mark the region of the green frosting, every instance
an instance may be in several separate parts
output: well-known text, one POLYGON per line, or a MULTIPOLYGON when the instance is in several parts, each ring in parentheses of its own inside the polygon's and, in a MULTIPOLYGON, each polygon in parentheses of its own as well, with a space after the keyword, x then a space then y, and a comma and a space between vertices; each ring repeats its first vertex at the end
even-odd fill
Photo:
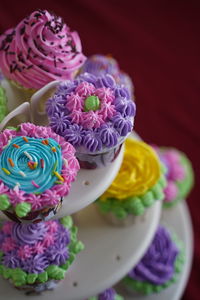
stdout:
POLYGON ((15 213, 16 211, 17 216, 21 218, 26 216, 31 210, 31 204, 26 202, 22 202, 22 203, 17 204, 15 208, 15 213))
POLYGON ((77 239, 77 227, 73 226, 72 217, 68 216, 60 219, 60 223, 65 225, 65 227, 69 228, 70 232, 71 239, 70 243, 67 247, 69 248, 69 257, 63 265, 59 266, 55 265, 51 265, 47 267, 43 273, 37 274, 29 274, 25 272, 19 268, 12 269, 5 267, 1 262, 1 258, 3 257, 3 253, 4 252, 0 251, 0 274, 6 279, 11 279, 15 286, 22 286, 27 284, 31 285, 37 283, 44 283, 50 280, 60 280, 64 279, 66 272, 70 266, 73 262, 76 256, 80 251, 84 249, 84 245, 79 241, 77 239))
POLYGON ((2 121, 7 114, 8 113, 7 104, 7 98, 5 92, 5 91, 1 85, 0 87, 0 122, 2 121))
MULTIPOLYGON (((177 198, 170 202, 163 202, 163 206, 166 208, 169 208, 173 206, 179 202, 181 200, 185 199, 193 187, 194 185, 194 173, 192 165, 190 161, 185 154, 179 151, 181 164, 183 165, 186 171, 186 175, 183 181, 176 181, 176 185, 178 189, 178 193, 177 198)), ((164 147, 163 149, 165 149, 164 147)))
POLYGON ((84 104, 84 111, 87 112, 93 110, 91 111, 95 111, 99 109, 100 105, 100 101, 98 97, 96 96, 90 96, 86 98, 84 104))
POLYGON ((0 194, 0 210, 7 210, 10 206, 9 198, 6 194, 2 194, 1 196, 0 194))
POLYGON ((158 293, 162 291, 164 289, 168 287, 175 282, 176 282, 179 274, 182 271, 185 260, 185 253, 182 242, 180 241, 174 233, 171 234, 172 239, 178 248, 179 250, 179 254, 177 255, 174 267, 174 273, 172 278, 165 283, 161 285, 155 285, 151 283, 143 281, 139 281, 131 278, 127 275, 122 281, 125 285, 134 291, 140 292, 140 293, 148 295, 154 293, 158 293))
POLYGON ((161 176, 157 183, 143 195, 135 197, 129 197, 121 201, 115 198, 108 198, 104 201, 103 201, 99 199, 95 202, 99 207, 102 213, 106 214, 107 213, 113 213, 117 218, 122 220, 126 218, 128 215, 132 215, 137 216, 143 215, 146 209, 147 208, 151 206, 158 200, 163 200, 164 198, 164 194, 163 190, 166 185, 166 180, 164 174, 167 170, 163 167, 161 167, 161 176))

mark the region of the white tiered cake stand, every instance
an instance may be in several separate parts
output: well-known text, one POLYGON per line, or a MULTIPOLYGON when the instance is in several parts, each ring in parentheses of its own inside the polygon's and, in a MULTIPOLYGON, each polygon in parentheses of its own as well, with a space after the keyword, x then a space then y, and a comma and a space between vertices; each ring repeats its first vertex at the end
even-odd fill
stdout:
MULTIPOLYGON (((98 293, 115 284, 139 261, 147 249, 154 235, 160 220, 161 206, 160 202, 155 203, 148 211, 146 215, 143 219, 139 218, 133 226, 125 227, 114 227, 106 223, 98 213, 95 206, 91 205, 82 210, 81 209, 94 201, 99 195, 103 193, 110 184, 116 175, 120 167, 123 156, 123 150, 120 156, 107 168, 92 170, 81 170, 78 175, 78 179, 73 183, 71 191, 64 201, 64 205, 61 212, 55 216, 59 217, 76 212, 75 218, 75 222, 79 229, 78 237, 85 245, 85 250, 80 253, 67 274, 66 278, 57 289, 43 293, 41 296, 30 296, 34 299, 51 300, 83 300, 98 293)), ((193 245, 191 224, 189 215, 187 208, 184 204, 180 204, 171 210, 166 210, 163 214, 163 218, 166 223, 173 227, 186 246, 186 262, 184 270, 178 283, 157 296, 144 297, 148 300, 159 299, 167 299, 178 300, 184 289, 190 271, 192 256, 192 245, 193 245)), ((33 120, 37 123, 46 123, 43 113, 31 114, 40 97, 42 97, 50 88, 54 88, 58 83, 54 82, 35 94, 32 99, 32 110, 29 103, 24 103, 10 114, 0 126, 0 130, 11 120, 13 116, 17 119, 20 119, 19 115, 24 114, 26 121, 33 120)), ((3 295, 3 299, 15 300, 26 300, 27 296, 13 288, 6 280, 0 278, 1 295, 3 295)), ((13 92, 10 88, 9 84, 5 83, 6 92, 10 100, 14 101, 13 92)), ((125 294, 125 300, 133 299, 125 294)))

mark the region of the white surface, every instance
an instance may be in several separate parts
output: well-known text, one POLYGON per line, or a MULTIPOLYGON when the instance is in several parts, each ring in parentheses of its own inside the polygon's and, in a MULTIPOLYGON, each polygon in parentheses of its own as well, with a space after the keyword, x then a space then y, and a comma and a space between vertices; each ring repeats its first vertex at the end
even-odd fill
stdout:
MULTIPOLYGON (((31 299, 46 300, 83 300, 105 289, 114 284, 124 276, 140 259, 146 250, 149 244, 152 239, 160 219, 161 203, 157 201, 148 211, 145 217, 145 220, 137 219, 136 223, 128 227, 115 227, 107 224, 102 217, 97 211, 94 205, 90 206, 76 214, 75 221, 79 228, 79 238, 85 245, 85 250, 80 253, 71 268, 63 283, 55 290, 50 292, 45 292, 41 297, 32 295, 31 299)), ((16 300, 24 300, 28 298, 21 292, 15 290, 7 281, 0 279, 1 295, 3 295, 3 299, 16 300)))
POLYGON ((171 228, 183 242, 185 247, 186 259, 185 264, 183 268, 183 272, 180 275, 179 280, 168 288, 164 290, 158 294, 153 294, 149 296, 136 296, 132 297, 121 290, 121 294, 124 296, 125 300, 177 300, 181 299, 183 293, 187 284, 187 283, 191 269, 192 260, 193 256, 193 234, 191 220, 189 212, 186 203, 180 203, 171 209, 167 209, 163 211, 162 216, 161 222, 171 228))

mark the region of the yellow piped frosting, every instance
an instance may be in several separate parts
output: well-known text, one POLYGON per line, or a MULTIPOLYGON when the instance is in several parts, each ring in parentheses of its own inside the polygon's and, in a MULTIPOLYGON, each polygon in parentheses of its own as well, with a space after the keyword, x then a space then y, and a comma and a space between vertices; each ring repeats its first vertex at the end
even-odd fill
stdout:
POLYGON ((101 201, 105 200, 108 198, 116 198, 120 200, 124 200, 130 197, 143 195, 157 183, 161 176, 161 167, 158 156, 155 152, 152 147, 141 141, 138 141, 130 138, 125 141, 125 150, 123 162, 119 172, 109 188, 106 191, 100 198, 101 201))

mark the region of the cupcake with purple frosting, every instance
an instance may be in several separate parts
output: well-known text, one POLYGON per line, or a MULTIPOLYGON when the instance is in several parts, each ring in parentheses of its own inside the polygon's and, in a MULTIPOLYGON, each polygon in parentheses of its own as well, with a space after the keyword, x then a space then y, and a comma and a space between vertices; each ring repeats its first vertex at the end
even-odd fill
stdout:
POLYGON ((17 288, 26 292, 27 294, 32 293, 39 293, 45 290, 52 289, 56 286, 59 281, 64 279, 65 275, 75 258, 76 254, 84 248, 83 244, 77 240, 77 228, 73 226, 72 218, 68 216, 61 219, 35 224, 22 224, 11 222, 4 222, 1 227, 0 232, 0 273, 4 278, 8 280, 17 288))
POLYGON ((75 156, 75 150, 73 146, 58 135, 53 132, 50 127, 37 126, 31 123, 23 123, 14 129, 6 129, 0 133, 0 210, 12 220, 16 222, 37 222, 51 219, 55 215, 62 205, 63 197, 68 195, 71 187, 71 183, 75 180, 79 168, 79 164, 75 156))
POLYGON ((180 201, 186 198, 191 190, 194 184, 194 174, 191 162, 189 160, 185 154, 174 148, 160 147, 154 147, 161 160, 166 167, 167 171, 166 176, 167 181, 167 185, 164 191, 165 197, 163 203, 164 207, 171 207, 180 201))
POLYGON ((123 300, 124 298, 118 294, 116 292, 113 288, 110 288, 108 289, 96 296, 92 297, 91 297, 87 300, 123 300))
POLYGON ((121 71, 118 63, 112 56, 108 55, 95 54, 87 58, 87 59, 82 67, 80 71, 80 73, 84 73, 86 72, 92 74, 96 76, 102 76, 108 74, 112 75, 115 79, 118 84, 122 86, 127 88, 131 96, 134 92, 134 88, 133 83, 129 75, 122 71, 121 71))
POLYGON ((63 137, 76 148, 76 155, 82 168, 93 168, 105 166, 116 158, 120 151, 122 144, 133 129, 134 120, 136 109, 135 104, 132 100, 126 88, 119 86, 111 75, 105 75, 100 77, 87 73, 85 73, 73 81, 68 81, 60 83, 55 94, 46 102, 46 110, 48 115, 50 126, 55 132, 63 137))
POLYGON ((182 244, 176 236, 172 232, 172 235, 164 226, 159 226, 152 242, 146 253, 141 260, 128 274, 123 280, 122 282, 125 286, 129 292, 137 292, 147 294, 157 293, 168 287, 172 284, 177 280, 179 274, 182 270, 185 258, 182 244))

